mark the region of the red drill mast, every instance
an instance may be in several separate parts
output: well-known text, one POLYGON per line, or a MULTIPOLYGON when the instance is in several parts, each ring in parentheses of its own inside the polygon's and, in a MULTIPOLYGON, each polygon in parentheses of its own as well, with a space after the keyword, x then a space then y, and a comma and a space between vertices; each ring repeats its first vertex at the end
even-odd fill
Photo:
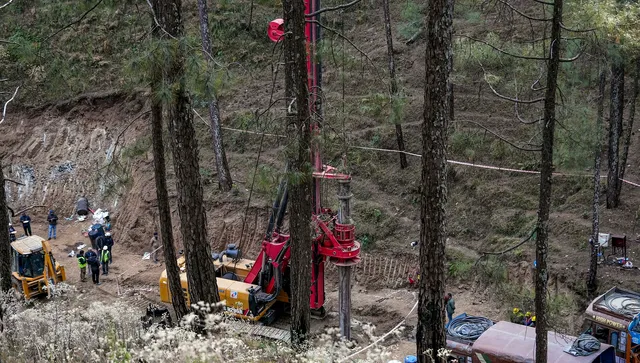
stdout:
MULTIPOLYGON (((350 339, 350 269, 359 262, 360 244, 355 239, 355 228, 350 217, 350 175, 338 173, 334 167, 323 165, 318 145, 314 143, 311 149, 311 158, 314 168, 313 222, 315 233, 312 243, 312 279, 310 303, 311 309, 324 315, 324 265, 327 258, 338 266, 340 271, 339 310, 341 333, 345 338, 350 339), (322 207, 321 190, 321 179, 337 180, 340 184, 338 196, 340 200, 340 212, 336 213, 329 209, 322 207)), ((265 294, 272 294, 274 299, 284 293, 289 293, 287 286, 289 274, 288 263, 290 258, 289 235, 280 234, 280 229, 286 208, 288 195, 285 181, 280 186, 267 232, 262 244, 262 249, 251 271, 244 281, 248 283, 259 284, 265 294)), ((322 116, 321 104, 319 94, 321 90, 321 67, 316 56, 316 47, 321 34, 317 15, 308 16, 319 9, 319 0, 304 0, 307 19, 305 34, 307 41, 307 60, 310 116, 313 120, 311 124, 312 132, 317 136, 321 130, 318 121, 322 116)), ((272 41, 279 42, 284 34, 284 20, 277 19, 269 23, 268 34, 272 41)))

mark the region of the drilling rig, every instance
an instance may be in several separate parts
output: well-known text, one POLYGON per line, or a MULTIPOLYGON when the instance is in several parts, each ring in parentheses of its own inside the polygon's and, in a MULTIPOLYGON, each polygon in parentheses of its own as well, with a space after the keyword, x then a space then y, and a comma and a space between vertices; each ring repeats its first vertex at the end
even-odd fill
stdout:
MULTIPOLYGON (((225 301, 225 310, 236 317, 252 321, 273 322, 281 307, 289 304, 290 260, 290 236, 281 232, 288 201, 288 189, 285 177, 279 184, 277 195, 260 251, 255 261, 242 258, 242 252, 233 245, 228 245, 225 251, 213 254, 220 299, 225 301)), ((351 285, 351 267, 359 262, 360 244, 355 238, 355 227, 351 219, 350 202, 352 197, 350 185, 351 175, 339 173, 336 168, 323 164, 318 144, 313 143, 310 155, 313 166, 313 206, 312 223, 315 234, 312 240, 312 267, 310 305, 312 316, 323 318, 326 314, 325 309, 324 273, 326 260, 338 266, 339 274, 339 323, 341 334, 345 339, 350 339, 351 285), (334 180, 338 182, 338 197, 341 208, 336 212, 322 206, 321 180, 334 180)), ((320 28, 313 13, 319 9, 319 0, 305 0, 305 12, 308 20, 305 29, 307 44, 307 60, 310 115, 314 116, 311 125, 312 131, 316 136, 320 131, 321 104, 318 96, 321 86, 321 65, 316 58, 316 46, 320 36, 320 28)), ((276 19, 269 23, 268 34, 272 41, 279 42, 284 34, 284 20, 276 19)), ((160 277, 160 295, 163 302, 171 302, 165 270, 160 277)), ((184 256, 177 261, 181 271, 181 284, 189 304, 189 298, 184 256)))
MULTIPOLYGON (((313 220, 316 231, 316 236, 313 242, 312 259, 313 257, 312 276, 311 309, 323 309, 324 297, 324 262, 326 258, 337 266, 339 271, 339 319, 341 335, 350 340, 351 280, 351 267, 359 262, 360 243, 355 240, 355 227, 351 219, 350 202, 352 197, 350 185, 351 175, 339 173, 334 167, 323 164, 317 141, 311 148, 311 160, 314 168, 313 177, 313 220), (338 194, 340 209, 337 214, 322 206, 321 185, 323 179, 335 180, 339 183, 338 194)), ((305 34, 307 46, 307 81, 309 93, 309 113, 312 117, 311 128, 316 137, 320 132, 320 124, 317 120, 322 119, 321 98, 317 96, 321 93, 322 66, 317 55, 317 45, 321 37, 321 30, 319 23, 320 0, 304 0, 305 8, 305 34)), ((276 19, 269 23, 268 36, 274 42, 280 42, 284 34, 284 19, 276 19)), ((286 206, 286 194, 284 198, 286 206)))

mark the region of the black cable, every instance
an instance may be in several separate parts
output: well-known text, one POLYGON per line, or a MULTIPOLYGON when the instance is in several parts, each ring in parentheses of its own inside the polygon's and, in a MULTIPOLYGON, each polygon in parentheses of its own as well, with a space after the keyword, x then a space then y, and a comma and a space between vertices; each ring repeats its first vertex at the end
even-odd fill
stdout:
POLYGON ((483 317, 465 316, 463 317, 454 318, 449 324, 447 330, 447 335, 465 340, 475 341, 477 338, 494 324, 490 319, 483 317))
POLYGON ((640 313, 640 296, 635 295, 627 293, 622 293, 616 292, 604 297, 602 303, 607 309, 611 311, 625 316, 632 317, 640 313), (613 301, 619 300, 618 307, 613 305, 613 301))

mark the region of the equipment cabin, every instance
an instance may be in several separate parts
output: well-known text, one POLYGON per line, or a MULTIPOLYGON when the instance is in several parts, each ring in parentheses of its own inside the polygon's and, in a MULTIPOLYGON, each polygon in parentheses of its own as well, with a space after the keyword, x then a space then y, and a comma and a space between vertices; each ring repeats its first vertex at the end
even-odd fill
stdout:
POLYGON ((591 302, 585 313, 586 316, 583 330, 592 335, 602 342, 614 346, 616 353, 616 363, 640 363, 640 342, 633 343, 632 335, 640 333, 640 328, 635 328, 629 329, 630 324, 633 322, 640 312, 640 294, 614 287, 591 302))
POLYGON ((38 236, 33 235, 16 241, 11 243, 12 253, 12 284, 15 289, 23 293, 27 300, 35 296, 47 293, 51 286, 66 280, 65 268, 55 261, 50 248, 49 242, 38 236))
MULTIPOLYGON (((447 349, 452 351, 453 359, 457 359, 459 363, 522 363, 535 361, 535 328, 503 321, 499 321, 482 333, 478 339, 474 341, 458 339, 447 335, 447 349)), ((599 350, 587 356, 575 356, 565 352, 565 349, 575 341, 576 337, 561 334, 554 332, 548 332, 548 348, 547 359, 548 363, 616 363, 614 347, 602 343, 599 350)))

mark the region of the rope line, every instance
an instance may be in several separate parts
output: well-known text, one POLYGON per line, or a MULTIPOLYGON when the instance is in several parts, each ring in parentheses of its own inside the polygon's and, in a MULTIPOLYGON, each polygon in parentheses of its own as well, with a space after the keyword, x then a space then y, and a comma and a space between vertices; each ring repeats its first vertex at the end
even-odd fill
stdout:
MULTIPOLYGON (((480 164, 451 160, 447 160, 448 163, 456 165, 466 166, 490 170, 502 171, 526 174, 539 175, 540 171, 508 168, 489 165, 480 164)), ((422 155, 406 151, 361 146, 351 145, 350 148, 391 153, 402 153, 407 155, 421 158, 422 155)), ((286 136, 277 134, 263 133, 227 127, 221 127, 225 130, 264 136, 269 136, 281 138, 286 138, 286 136)), ((588 174, 564 173, 553 173, 552 176, 573 177, 591 177, 594 175, 588 174)), ((623 182, 629 185, 640 188, 640 184, 624 179, 619 179, 623 182)), ((604 175, 600 179, 605 179, 608 177, 604 175)))

